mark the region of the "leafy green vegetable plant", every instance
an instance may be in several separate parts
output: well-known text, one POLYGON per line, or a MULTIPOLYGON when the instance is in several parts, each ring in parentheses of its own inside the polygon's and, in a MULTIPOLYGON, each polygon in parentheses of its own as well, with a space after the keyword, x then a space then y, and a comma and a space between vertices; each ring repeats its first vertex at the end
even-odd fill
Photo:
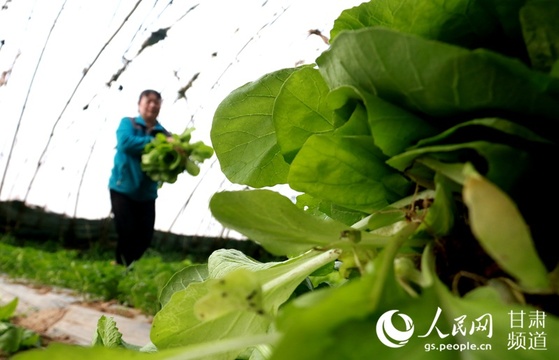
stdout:
POLYGON ((139 260, 130 268, 125 269, 111 264, 113 253, 96 249, 81 251, 64 249, 54 243, 49 248, 29 241, 25 242, 26 246, 14 246, 9 244, 9 237, 3 237, 0 242, 0 272, 12 278, 24 280, 30 283, 63 288, 72 290, 87 300, 116 300, 122 304, 136 308, 149 315, 153 315, 161 308, 158 299, 160 291, 167 281, 175 272, 192 263, 193 259, 183 259, 173 254, 163 254, 150 249, 144 258, 139 260))
POLYGON ((40 337, 37 333, 19 326, 13 324, 9 321, 14 315, 18 302, 18 298, 15 298, 7 304, 0 304, 0 357, 11 355, 20 351, 31 348, 40 346, 40 337))
MULTIPOLYGON (((554 273, 558 258, 545 235, 551 219, 537 198, 558 199, 551 185, 552 171, 543 159, 557 150, 555 125, 559 117, 559 80, 556 75, 558 31, 546 13, 559 11, 557 1, 461 1, 443 2, 373 1, 343 12, 335 23, 330 48, 318 58, 315 65, 276 71, 233 91, 216 110, 211 139, 224 173, 233 181, 255 188, 285 184, 300 193, 295 206, 303 210, 291 219, 281 204, 289 199, 272 201, 264 189, 215 194, 210 204, 214 216, 224 224, 244 234, 274 254, 290 256, 314 249, 341 249, 339 270, 349 283, 299 297, 287 305, 275 325, 283 337, 275 347, 271 359, 361 358, 382 353, 384 358, 414 354, 428 343, 463 344, 468 336, 413 343, 394 353, 385 344, 369 340, 375 336, 375 322, 394 306, 426 327, 438 306, 447 314, 446 326, 451 327, 455 318, 474 316, 475 305, 493 315, 502 337, 509 323, 503 308, 547 311, 556 328, 558 309, 529 301, 535 295, 557 300, 558 285, 554 273), (462 254, 475 270, 446 267, 445 260, 454 256, 456 241, 478 248, 476 252, 462 254), (398 250, 387 251, 401 229, 408 229, 398 250), (470 276, 480 281, 475 285, 456 284, 470 276), (472 294, 482 294, 469 308, 464 307, 472 294), (320 219, 325 222, 318 232, 314 223, 320 219), (330 346, 324 339, 337 339, 330 346), (481 252, 487 266, 478 258, 481 252)), ((506 344, 493 343, 496 353, 510 358, 506 344)), ((464 357, 485 357, 487 353, 466 351, 464 357)))
POLYGON ((205 144, 201 141, 191 143, 191 135, 195 128, 188 128, 181 134, 172 134, 170 138, 161 133, 156 135, 153 141, 146 145, 142 157, 142 168, 154 181, 172 183, 176 182, 179 175, 186 172, 192 176, 197 176, 200 171, 200 164, 212 157, 214 153, 213 148, 205 144))
POLYGON ((231 92, 216 109, 211 133, 212 143, 223 171, 230 181, 247 186, 248 190, 218 192, 209 201, 213 217, 286 260, 262 264, 234 250, 218 250, 209 257, 208 264, 189 267, 174 275, 161 293, 161 309, 154 319, 150 343, 139 350, 157 358, 210 359, 391 359, 414 358, 445 359, 554 359, 559 351, 559 343, 550 340, 559 333, 557 250, 549 237, 557 196, 549 154, 556 154, 559 113, 559 33, 556 21, 559 3, 553 0, 427 1, 373 0, 342 12, 331 30, 330 48, 316 59, 316 64, 274 71, 231 92), (299 194, 295 201, 269 188, 285 184, 299 194))

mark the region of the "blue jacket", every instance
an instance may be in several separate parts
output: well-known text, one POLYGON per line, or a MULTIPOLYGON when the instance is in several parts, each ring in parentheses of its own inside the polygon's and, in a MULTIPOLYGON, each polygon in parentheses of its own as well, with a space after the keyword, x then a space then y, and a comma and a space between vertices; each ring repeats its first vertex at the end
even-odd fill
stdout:
POLYGON ((168 131, 157 122, 152 131, 148 133, 144 119, 140 115, 134 118, 128 117, 122 118, 116 133, 117 140, 116 151, 114 158, 114 164, 109 181, 109 189, 122 193, 137 201, 147 201, 156 199, 159 184, 147 176, 141 169, 141 157, 145 145, 152 141, 155 135, 160 132, 170 135, 168 131))

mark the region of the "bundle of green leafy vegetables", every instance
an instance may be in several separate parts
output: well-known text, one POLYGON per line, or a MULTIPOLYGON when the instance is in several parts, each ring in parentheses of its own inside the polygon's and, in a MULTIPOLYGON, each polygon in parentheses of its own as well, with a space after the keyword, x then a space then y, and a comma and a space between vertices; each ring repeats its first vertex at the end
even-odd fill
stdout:
POLYGON ((193 176, 197 176, 200 172, 200 165, 206 160, 212 157, 214 153, 213 148, 205 144, 201 141, 191 142, 191 138, 194 128, 188 128, 181 134, 173 134, 169 137, 161 133, 157 134, 152 141, 145 146, 141 159, 142 170, 153 180, 158 182, 175 183, 179 175, 185 172, 193 176))
MULTIPOLYGON (((209 206, 215 218, 279 257, 278 262, 259 262, 234 249, 215 250, 206 264, 190 266, 175 274, 160 295, 161 309, 154 317, 150 343, 139 349, 157 358, 220 359, 397 359, 408 358, 451 359, 554 359, 559 352, 559 343, 552 341, 559 333, 558 259, 553 230, 557 200, 554 171, 559 115, 559 2, 555 0, 373 0, 342 12, 333 25, 329 49, 316 58, 316 64, 277 70, 234 90, 217 107, 211 132, 212 143, 224 174, 231 182, 248 186, 247 190, 214 193, 209 206), (300 194, 295 202, 272 187, 285 184, 300 194)), ((128 353, 117 354, 123 360, 128 353)))

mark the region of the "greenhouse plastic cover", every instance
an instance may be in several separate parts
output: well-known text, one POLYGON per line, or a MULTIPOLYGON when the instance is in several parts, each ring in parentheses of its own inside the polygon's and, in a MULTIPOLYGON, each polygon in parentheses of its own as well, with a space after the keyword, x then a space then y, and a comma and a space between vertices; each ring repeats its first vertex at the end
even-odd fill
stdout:
MULTIPOLYGON (((0 13, 0 116, 2 123, 0 134, 0 202, 15 200, 74 218, 98 219, 110 217, 110 200, 107 186, 116 144, 115 132, 121 117, 137 115, 138 96, 142 90, 150 88, 162 92, 163 104, 158 120, 170 131, 178 133, 189 127, 195 127, 192 140, 212 145, 209 136, 215 108, 231 91, 272 71, 314 62, 317 56, 327 48, 327 38, 335 20, 341 12, 362 2, 353 0, 247 0, 241 1, 219 0, 193 1, 102 0, 96 1, 64 0, 39 1, 5 0, 0 13)), ((242 188, 229 182, 222 173, 216 156, 201 164, 201 172, 197 177, 181 174, 175 183, 162 185, 157 202, 156 229, 184 235, 221 236, 227 231, 212 217, 208 207, 209 200, 215 192, 242 188)))

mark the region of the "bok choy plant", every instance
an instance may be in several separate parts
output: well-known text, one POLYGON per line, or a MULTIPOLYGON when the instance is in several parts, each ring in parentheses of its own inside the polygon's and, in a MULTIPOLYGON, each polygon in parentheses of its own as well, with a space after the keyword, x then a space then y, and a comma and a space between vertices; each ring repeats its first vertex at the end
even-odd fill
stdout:
POLYGON ((232 91, 219 105, 214 116, 210 139, 223 172, 232 183, 246 185, 248 190, 216 192, 209 203, 213 216, 225 226, 239 232, 279 258, 277 262, 259 262, 238 251, 222 249, 213 253, 204 265, 191 266, 174 275, 161 294, 162 309, 154 318, 150 344, 139 350, 162 359, 396 359, 410 358, 447 359, 554 359, 559 353, 559 343, 552 340, 559 334, 558 259, 553 230, 558 202, 552 157, 557 153, 559 110, 559 2, 555 0, 373 0, 342 12, 330 32, 330 46, 313 64, 277 70, 232 91), (273 188, 285 184, 298 194, 294 201, 273 188))
POLYGON ((39 334, 20 326, 14 324, 10 321, 12 317, 14 317, 19 300, 18 298, 14 298, 9 302, 5 304, 0 301, 0 358, 6 358, 11 355, 25 349, 40 347, 41 340, 39 334))

